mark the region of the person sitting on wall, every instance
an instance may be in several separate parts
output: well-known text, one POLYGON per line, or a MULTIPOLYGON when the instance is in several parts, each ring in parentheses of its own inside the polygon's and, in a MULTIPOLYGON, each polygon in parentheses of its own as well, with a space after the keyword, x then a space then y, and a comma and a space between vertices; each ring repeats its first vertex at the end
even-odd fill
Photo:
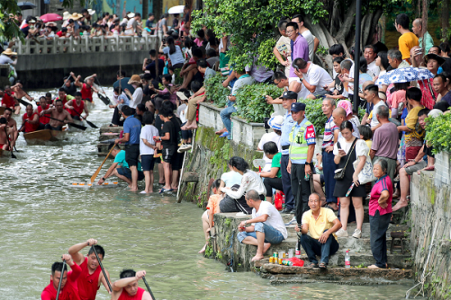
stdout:
POLYGON ((237 236, 240 243, 258 246, 257 247, 257 252, 251 261, 257 261, 262 259, 265 252, 270 248, 271 244, 280 244, 283 240, 287 238, 287 231, 283 220, 280 214, 274 206, 269 202, 261 200, 258 192, 254 190, 251 190, 246 193, 246 202, 252 209, 252 219, 243 221, 239 225, 238 229, 240 232, 237 236), (246 227, 247 224, 253 224, 250 226, 246 227))

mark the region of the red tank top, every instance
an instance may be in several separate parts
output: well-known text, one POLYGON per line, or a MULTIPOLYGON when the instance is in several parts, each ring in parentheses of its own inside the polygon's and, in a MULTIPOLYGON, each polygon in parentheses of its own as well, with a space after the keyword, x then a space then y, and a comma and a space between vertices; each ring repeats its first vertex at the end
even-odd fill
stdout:
MULTIPOLYGON (((80 300, 78 295, 78 291, 76 285, 76 280, 80 274, 81 268, 75 264, 72 266, 72 270, 67 273, 67 279, 66 284, 60 292, 59 300, 80 300)), ((56 300, 57 291, 53 285, 52 281, 50 281, 50 285, 46 286, 41 294, 41 300, 56 300)))
MULTIPOLYGON (((26 122, 25 125, 25 133, 27 133, 32 132, 37 130, 39 126, 39 123, 35 124, 32 124, 28 122, 26 122)), ((27 113, 25 113, 22 118, 23 121, 28 120, 33 120, 34 116, 38 114, 35 111, 29 118, 27 113)))
POLYGON ((84 101, 82 100, 80 105, 78 106, 75 99, 72 102, 72 106, 75 108, 70 111, 72 117, 73 116, 77 116, 81 115, 84 109, 84 101), (77 113, 78 111, 78 115, 77 113))
POLYGON ((14 95, 14 92, 11 92, 11 96, 9 95, 5 93, 2 99, 2 105, 6 105, 6 107, 13 108, 14 108, 15 104, 15 101, 12 95, 14 95))
POLYGON ((85 83, 83 83, 81 91, 83 101, 84 100, 86 99, 90 101, 91 102, 93 102, 92 95, 93 93, 91 87, 90 87, 85 83))
POLYGON ((67 97, 68 96, 63 96, 65 97, 61 99, 58 97, 53 101, 60 100, 61 100, 63 104, 63 106, 68 102, 67 97))
POLYGON ((138 290, 135 296, 129 296, 125 290, 124 288, 118 300, 141 300, 142 298, 142 296, 145 291, 145 290, 139 287, 138 286, 138 290))
MULTIPOLYGON (((45 115, 39 118, 40 123, 43 124, 48 124, 50 119, 48 117, 51 115, 49 114, 45 114, 45 115)), ((47 110, 49 106, 48 104, 44 109, 40 106, 39 105, 37 109, 39 114, 44 110, 47 110)))
POLYGON ((80 264, 81 270, 81 274, 77 280, 77 284, 79 293, 80 300, 95 300, 97 291, 99 288, 99 276, 102 270, 99 265, 93 274, 89 274, 89 270, 87 264, 87 256, 81 265, 80 264))

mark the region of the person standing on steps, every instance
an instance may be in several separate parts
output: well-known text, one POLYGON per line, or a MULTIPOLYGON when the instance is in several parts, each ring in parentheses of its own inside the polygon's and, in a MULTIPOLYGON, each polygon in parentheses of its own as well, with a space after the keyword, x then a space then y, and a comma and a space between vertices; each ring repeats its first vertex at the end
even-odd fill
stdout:
POLYGON ((245 199, 248 206, 252 208, 252 218, 241 222, 238 227, 239 232, 237 238, 241 243, 258 246, 256 254, 251 261, 257 261, 262 259, 265 252, 270 248, 271 244, 280 244, 283 240, 287 238, 287 231, 281 215, 271 203, 267 201, 262 201, 259 194, 256 190, 251 190, 246 193, 245 199), (246 227, 247 224, 253 224, 250 226, 246 227))
MULTIPOLYGON (((97 240, 91 238, 84 242, 71 246, 68 250, 68 252, 72 257, 75 263, 79 265, 81 269, 81 274, 77 280, 77 284, 80 300, 95 300, 97 292, 100 287, 101 282, 109 293, 110 292, 107 281, 106 281, 95 253, 91 247, 86 257, 79 251, 86 247, 93 246, 101 261, 103 261, 105 254, 104 248, 97 244, 97 240)), ((105 270, 109 282, 109 273, 105 270)))

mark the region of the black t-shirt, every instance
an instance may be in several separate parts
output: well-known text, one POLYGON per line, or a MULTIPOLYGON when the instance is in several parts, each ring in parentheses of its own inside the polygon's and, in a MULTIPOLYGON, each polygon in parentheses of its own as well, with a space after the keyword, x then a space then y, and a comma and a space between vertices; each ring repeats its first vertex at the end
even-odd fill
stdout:
POLYGON ((336 90, 337 90, 339 95, 341 95, 342 94, 344 90, 344 86, 342 81, 340 79, 338 75, 337 75, 335 79, 335 81, 334 86, 336 90))
POLYGON ((181 121, 176 117, 174 116, 170 119, 173 124, 175 129, 175 133, 177 144, 178 145, 181 141, 181 121))
POLYGON ((164 135, 162 133, 162 131, 164 122, 161 119, 159 114, 157 114, 155 118, 155 127, 158 129, 159 135, 160 136, 164 135))
MULTIPOLYGON (((146 66, 146 70, 149 70, 151 75, 152 75, 152 79, 155 79, 156 77, 155 65, 155 61, 152 61, 151 63, 146 66)), ((160 77, 163 73, 164 66, 164 62, 162 59, 158 59, 158 74, 160 77)))
POLYGON ((174 19, 173 22, 172 27, 173 25, 173 28, 177 27, 179 23, 179 20, 178 19, 174 19))
POLYGON ((163 123, 162 136, 165 136, 168 131, 170 135, 170 139, 168 140, 162 140, 162 144, 163 148, 177 147, 177 135, 175 126, 173 122, 171 121, 170 121, 163 123))
POLYGON ((73 96, 74 96, 77 91, 77 89, 75 85, 73 84, 75 83, 71 83, 69 87, 68 88, 65 84, 63 87, 64 91, 65 89, 66 94, 73 96))
POLYGON ((451 58, 445 58, 444 57, 445 61, 441 66, 444 72, 448 73, 446 74, 451 74, 451 58))

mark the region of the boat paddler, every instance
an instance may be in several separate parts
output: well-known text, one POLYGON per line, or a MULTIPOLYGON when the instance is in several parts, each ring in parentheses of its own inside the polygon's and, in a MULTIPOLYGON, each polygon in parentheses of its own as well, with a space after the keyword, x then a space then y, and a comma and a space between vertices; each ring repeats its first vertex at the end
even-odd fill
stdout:
POLYGON ((67 272, 67 265, 62 273, 63 263, 61 262, 54 262, 51 269, 52 273, 50 277, 50 282, 48 286, 46 286, 41 294, 41 300, 55 300, 57 295, 58 288, 60 280, 62 280, 60 292, 59 299, 70 300, 79 300, 77 289, 76 282, 81 272, 81 268, 74 262, 69 254, 63 254, 62 259, 66 264, 70 266, 71 270, 67 272))
POLYGON ((54 119, 50 119, 48 124, 45 125, 45 129, 55 130, 60 131, 62 131, 62 126, 67 123, 71 123, 74 121, 73 120, 68 111, 63 109, 63 105, 61 100, 55 100, 54 103, 54 107, 43 111, 41 111, 40 116, 44 116, 46 114, 50 114, 50 116, 54 119), (58 120, 53 120, 56 119, 58 120), (59 120, 61 121, 56 121, 59 120))
POLYGON ((113 290, 111 300, 153 300, 150 294, 146 291, 138 286, 138 281, 146 275, 146 271, 140 271, 136 272, 133 270, 129 269, 127 270, 123 270, 120 274, 121 279, 114 282, 112 286, 113 290))
POLYGON ((4 116, 0 116, 0 149, 8 151, 11 151, 11 149, 8 143, 8 138, 9 134, 6 133, 8 132, 7 125, 7 121, 5 117, 4 116))
POLYGON ((79 76, 77 77, 75 82, 73 84, 81 88, 82 99, 86 101, 93 102, 93 100, 92 96, 94 92, 98 93, 97 89, 93 86, 94 84, 95 77, 98 75, 94 74, 85 79, 85 83, 80 82, 81 77, 79 76))
POLYGON ((11 117, 13 112, 12 109, 8 108, 5 108, 5 111, 3 115, 5 118, 7 122, 7 130, 10 138, 11 148, 14 148, 16 140, 17 140, 19 134, 18 131, 17 126, 17 122, 12 118, 11 117))
MULTIPOLYGON (((77 283, 80 300, 95 300, 97 291, 100 287, 100 283, 102 283, 107 291, 110 292, 109 288, 102 271, 93 249, 91 248, 90 249, 86 257, 80 252, 84 247, 94 247, 101 261, 103 261, 105 254, 103 247, 97 244, 97 240, 91 238, 84 242, 74 245, 69 248, 68 252, 73 258, 74 262, 80 265, 81 269, 81 273, 77 281, 77 283)), ((109 274, 105 269, 105 271, 110 282, 109 274)))
POLYGON ((65 104, 65 108, 69 109, 71 116, 74 120, 80 120, 85 119, 88 117, 89 113, 87 107, 82 99, 82 95, 80 92, 76 92, 75 95, 75 99, 73 99, 69 101, 65 104), (85 116, 81 118, 80 117, 84 110, 85 116))
POLYGON ((33 106, 29 103, 26 107, 26 112, 22 117, 22 123, 21 130, 25 133, 29 133, 38 130, 39 126, 39 115, 35 112, 33 110, 33 106))

